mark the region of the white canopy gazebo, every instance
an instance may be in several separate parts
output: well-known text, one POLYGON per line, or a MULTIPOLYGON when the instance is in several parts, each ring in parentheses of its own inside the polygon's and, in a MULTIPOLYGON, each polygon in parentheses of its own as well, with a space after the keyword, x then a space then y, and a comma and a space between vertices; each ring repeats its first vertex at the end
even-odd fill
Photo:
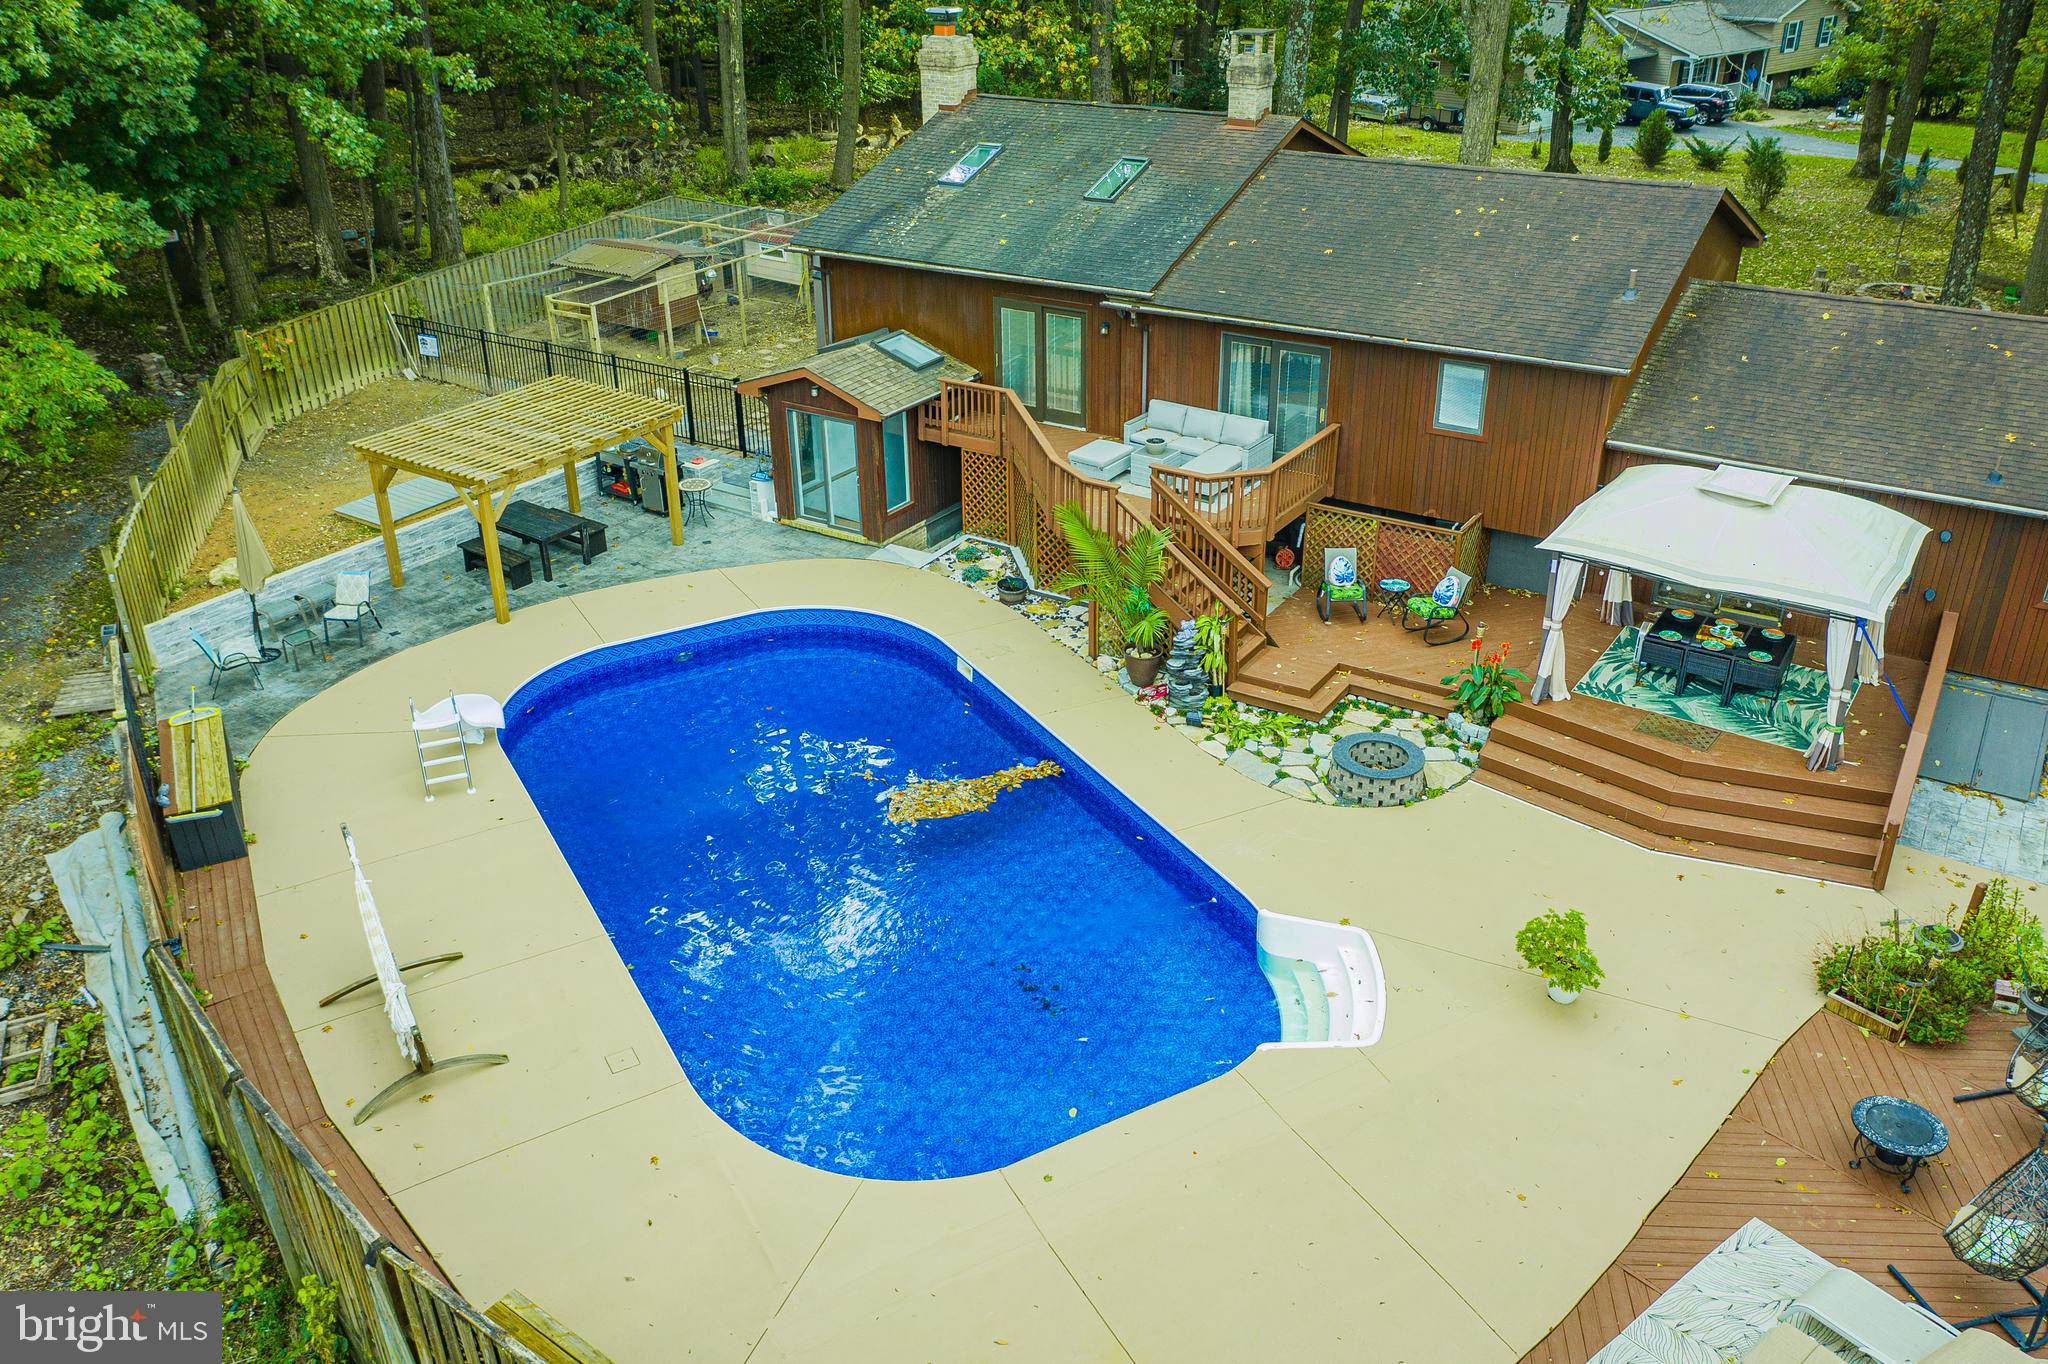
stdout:
POLYGON ((1826 721, 1807 752, 1808 767, 1834 767, 1840 760, 1852 671, 1864 680, 1877 679, 1889 607, 1909 577, 1927 527, 1870 499, 1795 483, 1787 476, 1740 467, 1657 464, 1629 468, 1581 504, 1538 546, 1552 555, 1541 651, 1531 701, 1569 699, 1562 627, 1590 564, 1609 569, 1602 617, 1621 625, 1629 622, 1631 574, 1644 574, 1781 605, 1828 618, 1826 662, 1830 690, 1826 721))

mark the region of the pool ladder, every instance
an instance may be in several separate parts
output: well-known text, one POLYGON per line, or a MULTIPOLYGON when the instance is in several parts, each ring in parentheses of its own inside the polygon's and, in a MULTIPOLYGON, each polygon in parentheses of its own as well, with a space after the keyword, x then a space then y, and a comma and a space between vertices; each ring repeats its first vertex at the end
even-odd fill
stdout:
MULTIPOLYGON (((463 735, 464 721, 452 692, 446 704, 449 721, 445 724, 437 724, 424 717, 409 697, 408 705, 426 801, 434 801, 433 785, 463 781, 469 794, 475 794, 475 788, 469 760, 468 747, 463 735), (445 752, 451 745, 456 751, 451 756, 445 752), (459 766, 460 771, 436 771, 459 766)), ((437 704, 427 715, 434 715, 443 708, 437 704)))

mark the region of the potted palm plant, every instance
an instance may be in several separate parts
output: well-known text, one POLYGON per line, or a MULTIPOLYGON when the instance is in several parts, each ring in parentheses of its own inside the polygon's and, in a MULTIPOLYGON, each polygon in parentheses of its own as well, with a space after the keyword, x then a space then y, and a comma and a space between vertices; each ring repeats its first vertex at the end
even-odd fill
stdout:
POLYGON ((1208 695, 1214 697, 1222 695, 1228 672, 1230 631, 1229 618, 1219 601, 1210 612, 1197 616, 1194 621, 1193 644, 1198 652, 1200 665, 1208 680, 1208 695))
POLYGON ((1119 546, 1108 532, 1094 528, 1077 502, 1057 505, 1053 518, 1067 544, 1074 568, 1052 584, 1060 592, 1083 591, 1097 611, 1108 616, 1125 643, 1124 666, 1132 684, 1141 688, 1154 682, 1162 665, 1172 628, 1168 616, 1151 601, 1151 591, 1162 575, 1170 533, 1150 525, 1138 528, 1119 546))
POLYGON ((1597 987, 1604 978, 1596 958, 1589 948, 1583 914, 1575 909, 1564 911, 1548 911, 1529 920, 1515 935, 1515 945, 1526 967, 1544 976, 1551 999, 1560 1004, 1572 1004, 1583 990, 1597 987))

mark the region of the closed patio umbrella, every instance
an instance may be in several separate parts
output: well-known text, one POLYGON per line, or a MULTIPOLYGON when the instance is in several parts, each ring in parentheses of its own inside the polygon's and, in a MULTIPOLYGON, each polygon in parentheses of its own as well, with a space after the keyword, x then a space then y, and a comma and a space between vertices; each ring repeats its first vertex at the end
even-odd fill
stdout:
POLYGON ((237 576, 250 601, 252 638, 264 660, 279 658, 281 651, 263 646, 261 626, 256 597, 273 571, 272 559, 237 487, 232 492, 231 500, 237 576))

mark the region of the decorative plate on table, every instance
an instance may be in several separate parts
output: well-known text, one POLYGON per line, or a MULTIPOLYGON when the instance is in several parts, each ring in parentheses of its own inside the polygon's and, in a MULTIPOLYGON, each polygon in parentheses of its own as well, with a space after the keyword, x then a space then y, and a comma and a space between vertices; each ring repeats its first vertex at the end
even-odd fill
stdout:
POLYGON ((1767 628, 1762 631, 1763 638, 1775 641, 1780 641, 1786 638, 1786 634, 1783 630, 1774 628, 1767 628))
POLYGON ((1720 652, 1727 650, 1727 645, 1719 640, 1707 640, 1700 646, 1706 651, 1720 652))
POLYGON ((1658 638, 1667 640, 1676 641, 1682 640, 1683 636, 1678 631, 1667 628, 1655 632, 1658 638))
POLYGON ((1687 609, 1674 609, 1671 613, 1674 619, 1681 620, 1691 620, 1695 618, 1695 613, 1687 609))
POLYGON ((1748 653, 1748 658, 1753 661, 1760 662, 1769 662, 1772 658, 1772 654, 1766 650, 1750 650, 1748 653))

